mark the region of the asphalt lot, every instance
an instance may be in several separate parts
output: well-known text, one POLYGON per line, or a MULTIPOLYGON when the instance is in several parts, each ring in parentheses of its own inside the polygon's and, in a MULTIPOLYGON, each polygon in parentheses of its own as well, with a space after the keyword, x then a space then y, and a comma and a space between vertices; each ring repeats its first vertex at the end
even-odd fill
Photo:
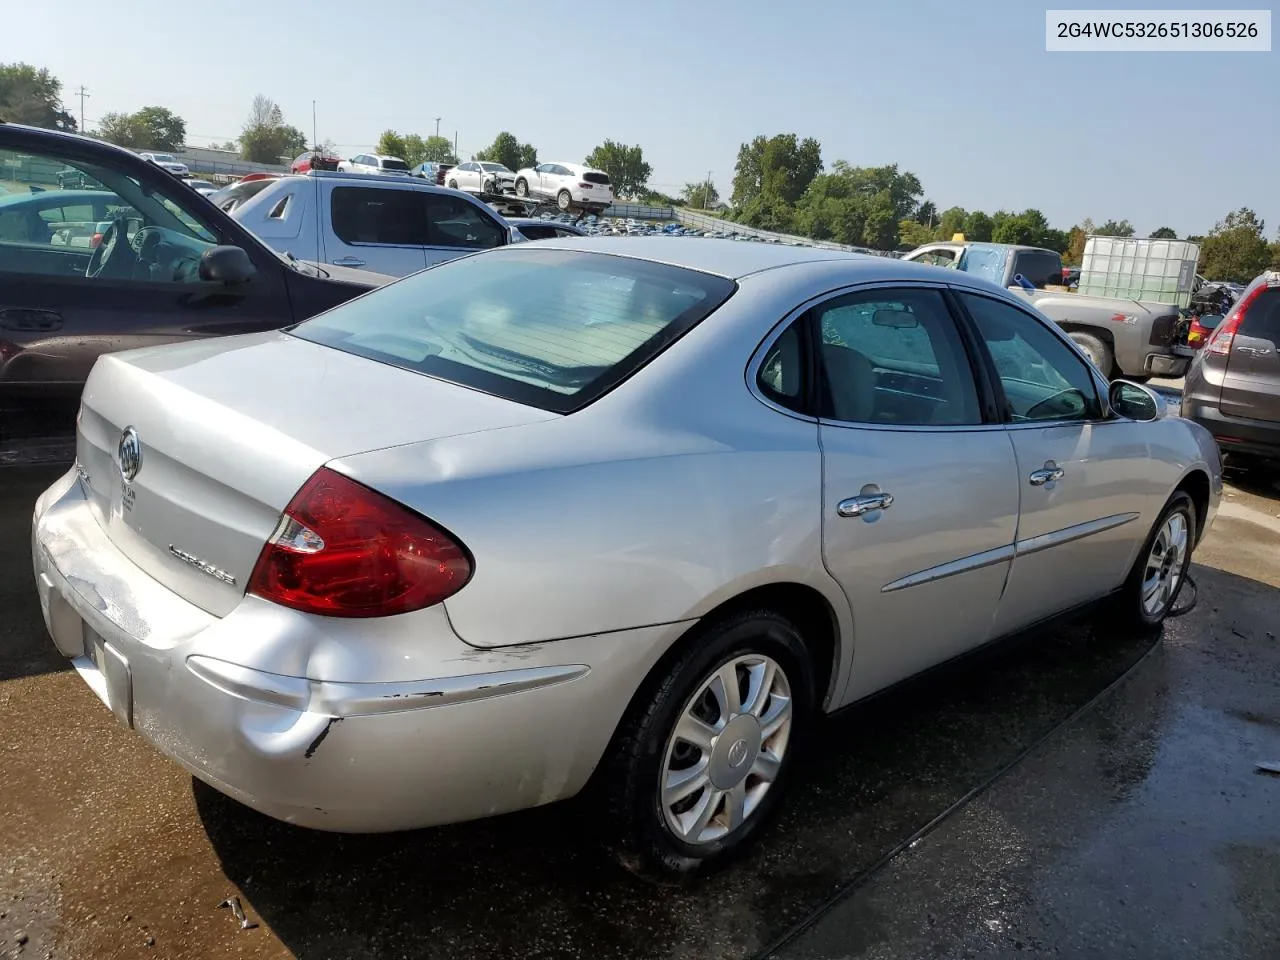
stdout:
POLYGON ((1200 604, 1155 643, 1084 621, 1006 645, 843 714, 828 724, 782 817, 752 854, 722 874, 677 891, 648 888, 612 867, 590 839, 591 808, 573 803, 474 824, 380 837, 346 837, 303 831, 266 819, 196 783, 112 718, 46 639, 30 573, 29 526, 32 501, 64 465, 0 465, 0 939, 0 956, 61 958, 164 957, 434 958, 573 957, 945 957, 1038 952, 1050 956, 1276 957, 1280 897, 1280 779, 1254 773, 1256 759, 1279 759, 1280 490, 1247 477, 1230 495, 1209 541, 1197 552, 1200 604), (239 895, 256 928, 242 931, 221 900, 239 895))

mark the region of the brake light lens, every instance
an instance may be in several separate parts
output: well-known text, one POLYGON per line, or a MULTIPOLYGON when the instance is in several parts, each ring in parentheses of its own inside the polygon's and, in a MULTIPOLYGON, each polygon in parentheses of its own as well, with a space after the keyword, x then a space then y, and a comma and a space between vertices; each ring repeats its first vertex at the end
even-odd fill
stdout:
POLYGON ((1248 309, 1268 288, 1268 284, 1260 283, 1237 303, 1225 320, 1219 325, 1206 343, 1204 348, 1207 352, 1219 355, 1226 355, 1230 353, 1234 338, 1248 309))
POLYGON ((410 612, 439 603, 462 588, 473 574, 473 562, 464 547, 429 521, 392 500, 336 472, 322 467, 305 483, 286 508, 274 534, 264 546, 249 581, 248 592, 300 611, 336 617, 377 617, 410 612))
POLYGON ((90 237, 90 248, 95 249, 99 247, 104 237, 104 233, 96 232, 90 237))

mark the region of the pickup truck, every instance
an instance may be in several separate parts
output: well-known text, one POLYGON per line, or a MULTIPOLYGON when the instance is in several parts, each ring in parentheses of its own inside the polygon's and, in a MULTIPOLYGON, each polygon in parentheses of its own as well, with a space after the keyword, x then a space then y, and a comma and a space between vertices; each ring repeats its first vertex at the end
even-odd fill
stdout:
POLYGON ((1062 258, 1053 250, 1025 246, 959 241, 928 243, 904 255, 902 259, 975 273, 1014 291, 1063 328, 1104 375, 1142 382, 1154 376, 1179 377, 1185 373, 1194 352, 1185 342, 1187 324, 1176 305, 1124 299, 1096 297, 1044 289, 1063 284, 1062 258))

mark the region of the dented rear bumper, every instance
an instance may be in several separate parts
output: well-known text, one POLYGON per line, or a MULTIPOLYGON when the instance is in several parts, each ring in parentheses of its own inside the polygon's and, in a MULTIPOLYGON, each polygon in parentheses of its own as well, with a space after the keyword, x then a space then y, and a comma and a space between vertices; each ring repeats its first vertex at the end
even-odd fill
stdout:
POLYGON ((98 526, 73 469, 40 497, 33 520, 33 563, 46 625, 57 647, 115 715, 200 779, 263 813, 299 825, 336 831, 381 832, 453 822, 534 806, 572 795, 582 788, 602 754, 636 686, 682 626, 670 625, 498 650, 476 650, 457 639, 441 607, 375 620, 337 620, 306 615, 249 595, 226 617, 216 617, 185 601, 121 554, 98 526))

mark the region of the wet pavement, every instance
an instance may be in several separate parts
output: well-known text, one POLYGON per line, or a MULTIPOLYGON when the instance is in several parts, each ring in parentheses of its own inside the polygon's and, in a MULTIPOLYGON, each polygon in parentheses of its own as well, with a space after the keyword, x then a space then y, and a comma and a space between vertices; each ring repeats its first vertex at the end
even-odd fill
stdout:
POLYGON ((1160 644, 1083 622, 1003 646, 845 713, 827 724, 781 817, 752 852, 723 873, 679 890, 649 888, 613 867, 590 838, 590 804, 575 802, 489 821, 399 835, 347 837, 298 830, 262 817, 196 783, 113 719, 46 640, 31 577, 28 530, 33 499, 60 471, 52 467, 0 466, 0 889, 0 956, 71 958, 164 957, 434 958, 575 957, 657 958, 1002 956, 1030 950, 1060 956, 1280 956, 1274 936, 1280 893, 1280 779, 1252 772, 1256 759, 1279 759, 1280 491, 1245 479, 1229 498, 1208 543, 1198 554, 1199 606, 1169 625, 1160 644), (244 931, 220 902, 235 894, 258 927, 244 931))

